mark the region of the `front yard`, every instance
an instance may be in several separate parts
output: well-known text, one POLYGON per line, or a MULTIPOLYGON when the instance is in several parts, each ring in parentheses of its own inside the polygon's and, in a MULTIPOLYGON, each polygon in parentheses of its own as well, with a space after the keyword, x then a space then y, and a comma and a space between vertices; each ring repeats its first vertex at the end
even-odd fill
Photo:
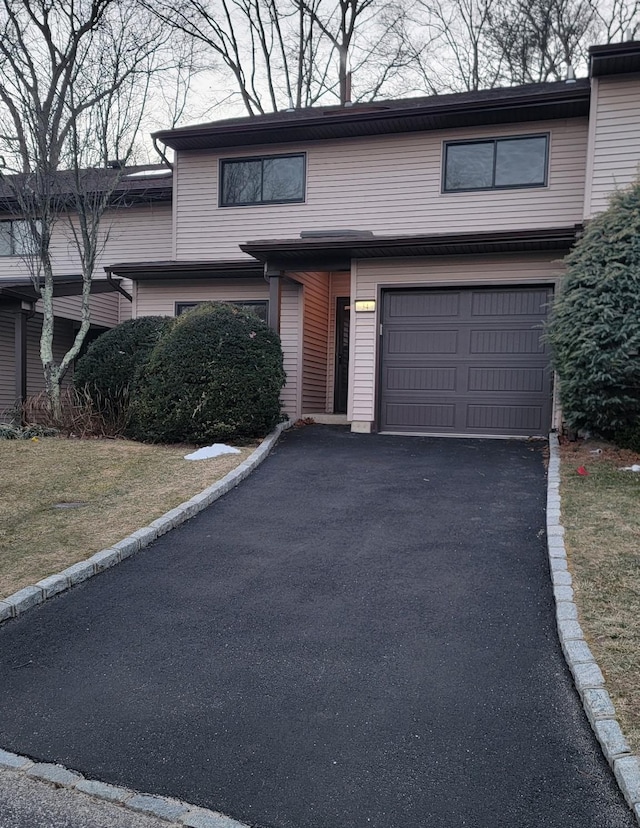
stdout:
POLYGON ((241 453, 200 461, 183 460, 189 447, 145 445, 124 440, 82 440, 58 438, 43 438, 36 441, 0 441, 0 598, 89 556, 144 526, 213 483, 245 460, 258 443, 241 447, 241 453))
POLYGON ((582 627, 596 659, 603 671, 623 729, 635 752, 640 752, 640 473, 619 470, 640 462, 640 455, 612 448, 609 444, 592 442, 565 443, 561 448, 562 466, 561 478, 562 518, 566 531, 566 546, 582 627), (583 466, 589 474, 581 475, 576 471, 583 466))

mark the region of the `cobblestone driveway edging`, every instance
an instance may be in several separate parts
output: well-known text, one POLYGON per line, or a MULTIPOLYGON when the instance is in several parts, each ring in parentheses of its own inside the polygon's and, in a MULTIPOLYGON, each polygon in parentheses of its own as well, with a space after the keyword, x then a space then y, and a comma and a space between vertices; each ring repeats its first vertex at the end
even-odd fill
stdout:
POLYGON ((565 530, 561 522, 560 467, 559 443, 556 433, 549 436, 549 461, 546 517, 549 560, 556 604, 556 619, 561 646, 588 719, 625 798, 640 825, 640 757, 633 754, 620 728, 613 703, 605 687, 605 679, 586 641, 580 624, 572 586, 572 577, 568 569, 564 540, 565 530))

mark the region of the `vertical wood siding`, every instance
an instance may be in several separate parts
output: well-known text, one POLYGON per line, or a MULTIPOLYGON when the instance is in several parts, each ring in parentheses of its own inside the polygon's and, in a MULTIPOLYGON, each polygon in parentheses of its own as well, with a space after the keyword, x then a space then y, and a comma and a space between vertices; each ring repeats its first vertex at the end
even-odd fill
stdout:
POLYGON ((291 275, 303 285, 303 345, 302 368, 302 414, 326 412, 327 395, 327 369, 329 294, 329 274, 325 272, 304 272, 291 275))
POLYGON ((286 152, 305 151, 307 155, 306 203, 282 204, 218 208, 218 158, 257 154, 277 154, 277 147, 255 147, 216 154, 209 151, 180 152, 175 200, 176 222, 176 255, 178 259, 241 259, 238 244, 255 239, 297 237, 301 230, 353 228, 370 230, 379 234, 444 233, 566 226, 582 221, 588 122, 583 118, 562 120, 336 140, 286 146, 286 152), (547 187, 462 193, 441 193, 442 145, 447 140, 544 133, 551 134, 549 183, 547 187))
MULTIPOLYGON (((42 317, 37 314, 27 321, 27 395, 35 395, 45 390, 44 374, 40 357, 40 339, 42 327, 42 317)), ((64 319, 56 319, 54 326, 54 336, 53 351, 55 360, 59 362, 72 345, 74 336, 73 321, 64 319)), ((72 376, 72 368, 67 373, 63 382, 65 386, 70 384, 72 376)))
POLYGON ((301 314, 302 300, 302 288, 298 285, 285 279, 282 284, 281 301, 280 336, 283 350, 284 364, 287 379, 281 397, 284 410, 290 418, 296 419, 300 417, 302 412, 301 396, 302 388, 301 374, 302 368, 302 318, 301 314))
POLYGON ((336 272, 330 274, 330 286, 328 324, 327 378, 326 412, 334 412, 334 394, 336 347, 336 302, 338 297, 349 297, 351 276, 349 272, 336 272))
POLYGON ((15 333, 14 312, 0 307, 0 421, 2 421, 2 412, 13 407, 16 400, 15 359, 15 333))
POLYGON ((590 217, 608 207, 608 199, 613 191, 627 186, 638 178, 640 159, 640 74, 620 77, 605 77, 595 80, 591 106, 594 126, 589 149, 589 169, 587 175, 587 188, 585 200, 585 218, 590 217))
MULTIPOLYGON (((535 282, 555 282, 561 278, 563 271, 561 262, 549 254, 513 255, 509 254, 500 256, 458 257, 435 257, 431 259, 360 260, 353 263, 353 278, 356 292, 351 299, 377 299, 379 286, 407 285, 424 286, 502 284, 514 285, 535 282)), ((379 321, 379 310, 375 313, 355 313, 352 317, 352 345, 350 359, 350 406, 348 414, 350 420, 372 421, 376 419, 375 402, 379 321)))

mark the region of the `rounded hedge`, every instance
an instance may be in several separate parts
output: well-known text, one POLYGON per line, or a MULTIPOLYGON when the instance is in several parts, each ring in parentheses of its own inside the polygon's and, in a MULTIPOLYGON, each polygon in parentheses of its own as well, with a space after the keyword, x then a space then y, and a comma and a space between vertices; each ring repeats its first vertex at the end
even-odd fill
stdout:
POLYGON ((282 352, 278 336, 252 313, 222 303, 206 303, 178 317, 172 327, 154 347, 144 371, 139 376, 132 404, 133 430, 136 438, 152 442, 187 442, 201 444, 216 440, 264 435, 281 420, 280 393, 285 381, 282 352))
POLYGON ((640 304, 640 182, 612 197, 609 208, 590 221, 574 249, 566 259, 567 273, 562 289, 555 302, 546 335, 552 347, 554 366, 560 378, 560 396, 565 420, 570 427, 608 437, 638 425, 640 415, 640 326, 638 319, 640 304))
POLYGON ((137 374, 148 360, 154 346, 173 323, 173 319, 169 317, 148 316, 128 320, 105 332, 92 343, 76 364, 73 380, 76 389, 87 389, 92 396, 105 400, 116 400, 132 386, 137 374))

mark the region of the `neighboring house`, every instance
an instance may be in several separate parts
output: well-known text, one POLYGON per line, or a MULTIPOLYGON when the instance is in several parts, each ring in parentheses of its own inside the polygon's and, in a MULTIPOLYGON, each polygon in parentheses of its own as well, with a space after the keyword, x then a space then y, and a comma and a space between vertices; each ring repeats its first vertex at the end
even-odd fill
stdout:
POLYGON ((138 254, 149 247, 142 233, 135 256, 113 247, 104 261, 107 274, 132 282, 132 315, 175 314, 200 301, 223 300, 249 305, 281 333, 287 377, 282 403, 290 417, 340 415, 355 431, 517 437, 544 435, 558 422, 549 357, 540 333, 563 270, 561 258, 569 251, 586 220, 606 206, 610 192, 635 180, 640 159, 640 41, 592 48, 589 79, 416 99, 292 111, 162 131, 154 137, 175 151, 171 226, 164 244, 147 257, 138 254))
MULTIPOLYGON (((131 260, 169 254, 171 247, 171 205, 172 189, 171 170, 160 164, 122 170, 122 180, 113 195, 113 203, 105 213, 101 229, 104 244, 97 273, 92 285, 91 310, 92 325, 86 341, 90 342, 95 336, 131 316, 131 295, 120 279, 106 279, 103 267, 108 261, 125 256, 131 260)), ((10 414, 21 400, 44 389, 44 378, 39 353, 39 344, 42 322, 41 307, 28 269, 29 241, 24 224, 12 209, 8 188, 0 186, 0 413, 10 414)), ((82 278, 79 258, 65 222, 61 219, 54 234, 55 300, 54 354, 58 360, 69 350, 79 327, 82 278)))

